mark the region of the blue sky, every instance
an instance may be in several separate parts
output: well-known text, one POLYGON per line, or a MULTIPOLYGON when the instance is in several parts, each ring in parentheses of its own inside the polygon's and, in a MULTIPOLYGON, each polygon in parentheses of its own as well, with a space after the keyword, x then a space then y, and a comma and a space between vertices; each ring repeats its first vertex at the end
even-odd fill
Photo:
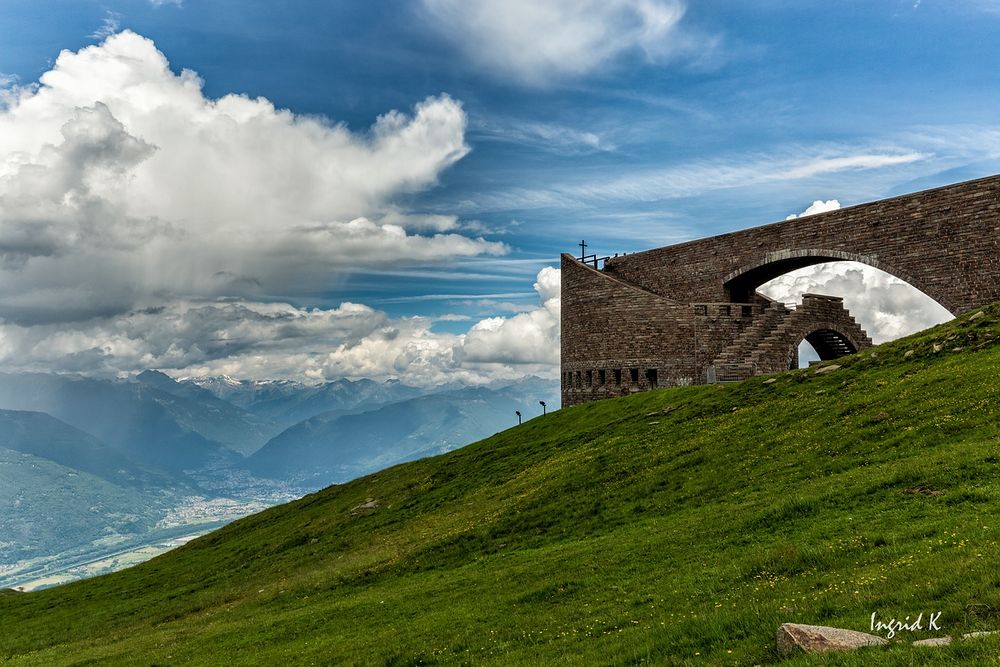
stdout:
MULTIPOLYGON (((0 7, 0 72, 25 89, 54 67, 60 50, 78 51, 126 28, 146 38, 166 57, 174 74, 188 68, 199 75, 208 101, 233 93, 266 98, 277 108, 344 128, 363 143, 379 117, 395 109, 413 118, 424 101, 448 99, 462 107, 464 152, 445 155, 414 179, 393 182, 373 205, 335 210, 343 220, 386 213, 453 220, 433 228, 410 222, 403 225, 413 235, 451 234, 492 244, 427 254, 424 260, 410 261, 405 249, 386 262, 344 261, 312 280, 247 277, 260 287, 249 292, 158 286, 139 297, 104 300, 109 287, 96 281, 88 297, 101 305, 74 318, 22 316, 16 301, 0 299, 0 316, 21 327, 8 340, 63 319, 46 337, 75 330, 86 344, 67 345, 65 355, 33 359, 33 368, 123 373, 152 363, 179 373, 283 374, 323 346, 346 344, 330 332, 301 336, 302 350, 276 346, 273 332, 244 346, 207 353, 197 337, 239 325, 185 331, 198 354, 168 354, 166 348, 126 352, 143 333, 131 319, 128 332, 94 321, 164 306, 154 301, 238 300, 332 310, 346 301, 367 306, 391 328, 420 317, 427 320, 413 339, 451 349, 450 356, 403 363, 399 348, 379 363, 315 362, 313 379, 339 374, 481 379, 550 368, 555 360, 538 351, 554 333, 543 312, 547 287, 534 288, 540 270, 584 238, 599 253, 631 251, 779 220, 824 199, 847 205, 999 172, 1000 2, 993 0, 886 0, 875 2, 616 0, 598 3, 551 0, 547 3, 435 0, 323 3, 186 0, 179 2, 65 0, 45 3, 8 0, 0 7), (483 319, 482 334, 494 337, 477 353, 456 352, 455 339, 434 336, 462 336, 483 319), (247 361, 269 352, 288 361, 270 364, 247 361), (531 339, 532 350, 517 349, 518 341, 531 339)), ((369 344, 363 331, 346 343, 348 349, 369 344)), ((128 115, 109 102, 109 123, 128 115)), ((25 348, 11 343, 7 354, 25 354, 25 348)), ((26 271, 17 261, 5 271, 26 271)))

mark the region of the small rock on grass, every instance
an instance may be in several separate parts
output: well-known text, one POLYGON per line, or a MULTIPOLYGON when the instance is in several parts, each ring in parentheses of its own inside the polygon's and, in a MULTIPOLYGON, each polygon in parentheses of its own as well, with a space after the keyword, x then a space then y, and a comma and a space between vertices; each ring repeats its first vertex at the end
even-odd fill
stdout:
POLYGON ((969 317, 969 322, 977 320, 981 318, 985 315, 983 311, 978 311, 978 312, 969 317))
POLYGON ((365 503, 359 505, 351 509, 350 514, 355 515, 366 512, 373 511, 379 507, 379 501, 376 499, 368 498, 365 503))
POLYGON ((786 623, 779 627, 777 634, 777 649, 779 654, 783 656, 791 655, 800 650, 806 653, 818 653, 850 651, 867 646, 880 646, 888 643, 887 639, 866 633, 833 627, 786 623))
POLYGON ((949 635, 944 637, 932 638, 917 640, 912 643, 913 646, 929 646, 931 647, 951 645, 952 639, 949 635))
POLYGON ((829 364, 831 365, 822 366, 814 372, 817 374, 822 374, 832 372, 841 368, 841 366, 836 364, 829 364))

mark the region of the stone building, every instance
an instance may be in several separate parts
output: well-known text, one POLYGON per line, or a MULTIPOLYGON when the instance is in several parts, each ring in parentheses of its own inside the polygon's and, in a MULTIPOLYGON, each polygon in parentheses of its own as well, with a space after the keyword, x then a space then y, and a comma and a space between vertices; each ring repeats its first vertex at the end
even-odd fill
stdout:
POLYGON ((822 359, 830 359, 868 347, 872 342, 836 296, 808 295, 793 310, 758 293, 757 288, 779 275, 816 263, 846 260, 868 264, 901 278, 956 314, 1000 299, 1000 175, 638 253, 608 258, 562 256, 561 374, 563 406, 665 386, 734 380, 796 367, 798 343, 808 339, 822 359))

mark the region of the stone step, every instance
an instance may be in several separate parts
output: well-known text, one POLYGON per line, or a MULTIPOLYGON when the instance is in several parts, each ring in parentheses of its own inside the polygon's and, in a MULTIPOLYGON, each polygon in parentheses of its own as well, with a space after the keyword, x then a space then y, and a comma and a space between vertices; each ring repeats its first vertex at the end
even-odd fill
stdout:
POLYGON ((759 344, 760 340, 792 311, 779 302, 772 302, 758 317, 717 356, 714 362, 717 366, 739 361, 745 358, 750 351, 759 344))

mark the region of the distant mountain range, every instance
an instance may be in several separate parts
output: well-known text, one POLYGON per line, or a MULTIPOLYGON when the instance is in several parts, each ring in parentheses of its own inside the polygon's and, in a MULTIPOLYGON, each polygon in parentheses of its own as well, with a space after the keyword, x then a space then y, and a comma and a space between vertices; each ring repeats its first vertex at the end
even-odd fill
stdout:
POLYGON ((216 464, 237 464, 242 457, 230 445, 238 446, 251 442, 265 443, 269 434, 256 431, 240 411, 178 396, 140 381, 114 381, 63 375, 33 374, 0 374, 0 408, 44 412, 97 438, 135 462, 155 467, 177 476, 188 470, 216 464))
POLYGON ((555 406, 558 402, 558 388, 553 382, 531 378, 496 389, 472 387, 428 395, 388 404, 372 410, 349 415, 339 411, 326 412, 299 423, 275 437, 246 461, 250 470, 261 477, 277 478, 312 487, 321 487, 342 482, 397 463, 449 451, 517 424, 516 410, 529 417, 539 411, 539 399, 555 406))
POLYGON ((558 406, 558 383, 535 378, 487 387, 420 389, 394 381, 338 380, 315 385, 286 381, 238 380, 226 377, 176 379, 152 369, 129 379, 116 380, 34 373, 0 374, 0 587, 16 584, 19 571, 44 571, 46 561, 65 551, 89 558, 157 533, 168 515, 174 530, 189 516, 194 525, 213 521, 212 508, 224 507, 231 520, 234 506, 277 502, 401 462, 454 449, 517 424, 515 409, 529 417, 539 412, 538 400, 558 406))
POLYGON ((222 376, 207 378, 190 378, 177 383, 184 387, 195 387, 202 389, 223 400, 270 421, 279 427, 279 431, 319 414, 333 410, 349 411, 375 407, 423 395, 429 391, 405 385, 397 381, 377 382, 367 379, 353 381, 345 379, 314 385, 307 385, 286 380, 272 381, 240 380, 222 376))

